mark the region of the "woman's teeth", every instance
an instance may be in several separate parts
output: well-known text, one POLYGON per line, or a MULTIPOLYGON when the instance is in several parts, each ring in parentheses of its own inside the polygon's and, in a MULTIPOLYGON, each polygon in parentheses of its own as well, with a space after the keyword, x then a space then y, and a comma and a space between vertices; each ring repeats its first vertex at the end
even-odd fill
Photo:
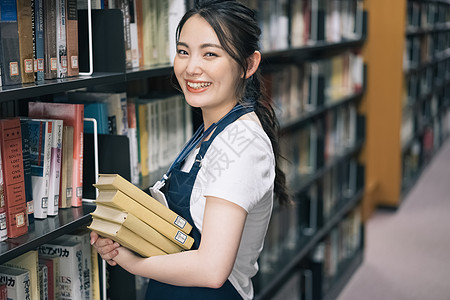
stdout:
POLYGON ((187 82, 187 85, 192 88, 197 89, 204 88, 211 85, 211 83, 204 83, 206 82, 199 83, 187 82))

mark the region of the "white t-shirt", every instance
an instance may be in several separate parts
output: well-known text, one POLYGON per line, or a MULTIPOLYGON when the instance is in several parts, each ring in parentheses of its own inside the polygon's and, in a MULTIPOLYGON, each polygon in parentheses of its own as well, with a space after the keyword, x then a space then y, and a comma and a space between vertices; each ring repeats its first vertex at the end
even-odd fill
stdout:
MULTIPOLYGON (((235 263, 229 279, 235 288, 244 299, 252 299, 254 295, 251 279, 258 271, 257 260, 262 249, 273 206, 273 192, 275 173, 275 161, 270 140, 258 122, 247 119, 238 119, 223 130, 212 142, 201 162, 201 166, 194 185, 190 202, 190 212, 196 227, 201 231, 206 200, 204 196, 214 196, 234 203, 245 209, 248 213, 240 245, 235 263)), ((197 148, 186 160, 181 171, 188 172, 191 168, 198 152, 197 148)))

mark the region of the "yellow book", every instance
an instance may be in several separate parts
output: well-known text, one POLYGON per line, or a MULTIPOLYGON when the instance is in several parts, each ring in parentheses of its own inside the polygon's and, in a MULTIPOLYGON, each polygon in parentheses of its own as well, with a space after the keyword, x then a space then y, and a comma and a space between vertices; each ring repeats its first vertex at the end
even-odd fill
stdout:
POLYGON ((101 271, 99 267, 98 253, 96 249, 93 247, 91 247, 91 260, 92 266, 91 270, 92 284, 91 288, 92 290, 92 300, 99 300, 101 299, 100 294, 100 273, 101 271))
POLYGON ((145 103, 136 103, 136 109, 138 130, 139 136, 138 135, 139 143, 139 148, 141 168, 141 175, 144 177, 149 175, 149 167, 148 169, 149 164, 148 145, 149 136, 148 129, 148 116, 149 114, 148 109, 148 105, 145 103))
POLYGON ((117 242, 123 246, 145 257, 161 255, 168 254, 163 251, 144 239, 120 224, 114 223, 103 219, 97 218, 93 218, 92 223, 87 227, 91 230, 96 232, 100 235, 111 239, 117 242))
POLYGON ((100 174, 98 181, 94 186, 101 191, 102 190, 119 190, 140 204, 156 214, 185 233, 189 234, 193 226, 190 224, 183 218, 155 199, 133 184, 117 174, 100 174))
POLYGON ((31 250, 9 261, 4 263, 3 265, 28 270, 30 275, 30 288, 31 300, 40 300, 40 289, 38 275, 38 264, 39 266, 38 257, 38 250, 31 250))
POLYGON ((123 193, 119 190, 100 190, 95 203, 111 206, 124 211, 132 213, 133 215, 152 227, 180 247, 186 247, 186 245, 192 245, 194 241, 192 237, 183 232, 153 212, 123 193))
MULTIPOLYGON (((98 202, 95 211, 90 214, 94 217, 101 218, 116 223, 120 224, 142 237, 167 253, 174 253, 181 252, 182 248, 157 231, 155 229, 138 218, 131 213, 112 207, 103 205, 98 202)), ((190 249, 192 242, 188 245, 183 243, 184 249, 190 249)))

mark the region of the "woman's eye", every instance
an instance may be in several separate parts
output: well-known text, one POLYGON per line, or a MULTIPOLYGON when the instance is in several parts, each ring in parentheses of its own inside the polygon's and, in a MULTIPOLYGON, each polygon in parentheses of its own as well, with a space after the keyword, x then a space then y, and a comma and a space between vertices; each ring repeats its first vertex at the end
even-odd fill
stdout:
POLYGON ((176 51, 178 52, 177 53, 181 55, 187 55, 188 54, 187 51, 183 50, 184 49, 180 49, 176 51))
POLYGON ((209 57, 218 56, 214 53, 209 52, 204 55, 207 57, 209 57))

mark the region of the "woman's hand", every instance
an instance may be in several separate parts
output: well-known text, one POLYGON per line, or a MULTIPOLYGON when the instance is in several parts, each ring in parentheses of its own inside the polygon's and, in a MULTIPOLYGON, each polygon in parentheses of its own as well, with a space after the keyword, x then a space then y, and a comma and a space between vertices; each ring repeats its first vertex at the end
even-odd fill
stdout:
POLYGON ((118 254, 119 253, 117 249, 121 245, 108 238, 104 238, 99 236, 96 232, 91 232, 90 236, 90 240, 91 244, 95 247, 97 251, 100 255, 109 265, 114 266, 118 264, 113 260, 118 254))

